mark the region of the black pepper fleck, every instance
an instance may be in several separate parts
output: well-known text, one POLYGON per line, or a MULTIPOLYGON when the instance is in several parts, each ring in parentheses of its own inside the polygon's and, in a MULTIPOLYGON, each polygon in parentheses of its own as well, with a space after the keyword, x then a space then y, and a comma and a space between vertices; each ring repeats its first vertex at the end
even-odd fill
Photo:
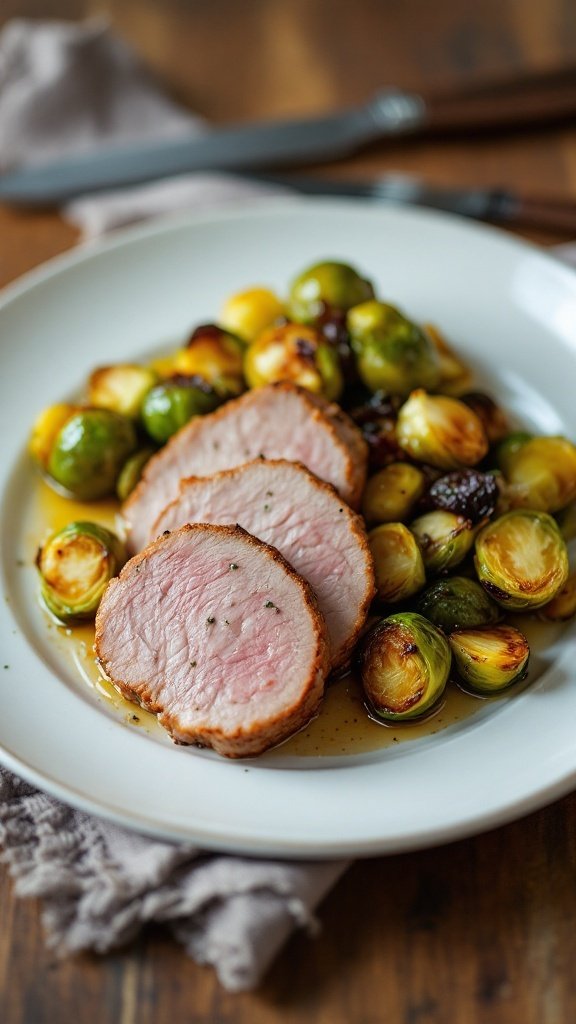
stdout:
POLYGON ((264 504, 264 511, 269 511, 270 509, 270 505, 268 504, 264 504))
POLYGON ((214 624, 215 622, 216 621, 214 616, 209 616, 206 621, 208 625, 209 624, 214 624))
POLYGON ((190 664, 191 667, 196 667, 197 663, 195 660, 193 661, 191 661, 190 664))
POLYGON ((138 716, 136 715, 132 715, 131 718, 132 721, 139 722, 140 720, 138 716))
POLYGON ((239 568, 238 564, 232 562, 232 563, 229 564, 229 569, 232 570, 236 570, 239 568))

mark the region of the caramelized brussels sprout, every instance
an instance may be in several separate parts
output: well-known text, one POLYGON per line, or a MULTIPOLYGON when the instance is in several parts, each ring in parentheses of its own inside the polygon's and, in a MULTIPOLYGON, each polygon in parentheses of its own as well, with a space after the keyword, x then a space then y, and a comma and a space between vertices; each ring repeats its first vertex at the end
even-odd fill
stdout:
POLYGON ((343 388, 343 380, 338 355, 334 348, 326 342, 315 328, 289 323, 266 331, 248 347, 244 362, 244 372, 250 388, 278 381, 288 380, 330 400, 337 400, 343 388))
POLYGON ((422 593, 417 602, 417 611, 445 633, 449 633, 458 628, 475 628, 495 624, 501 617, 501 610, 489 597, 479 583, 466 577, 454 576, 436 581, 422 593))
POLYGON ((449 641, 457 671, 464 684, 476 692, 486 695, 497 694, 526 676, 529 656, 529 645, 524 635, 512 626, 502 625, 476 629, 458 629, 450 635, 449 641))
POLYGON ((547 621, 564 621, 573 617, 576 613, 576 572, 572 572, 563 586, 552 600, 541 608, 539 613, 540 617, 547 621))
POLYGON ((491 397, 482 392, 468 392, 459 396, 461 400, 473 410, 481 421, 490 444, 495 444, 502 440, 510 431, 509 423, 505 413, 494 401, 491 397))
POLYGON ((288 306, 288 312, 290 319, 300 323, 313 324, 328 310, 344 311, 373 297, 374 293, 371 283, 360 276, 356 270, 347 264, 336 261, 325 261, 311 266, 301 273, 292 283, 288 306))
POLYGON ((506 474, 509 463, 516 453, 525 443, 533 438, 533 435, 525 431, 514 431, 509 433, 502 439, 497 448, 496 455, 497 464, 501 471, 506 474))
POLYGON ((142 422, 149 436, 159 444, 163 444, 193 417, 213 411, 218 405, 220 400, 214 389, 201 377, 176 376, 157 385, 149 391, 144 400, 141 413, 142 422))
POLYGON ((40 413, 34 423, 29 442, 29 451, 35 461, 42 469, 46 469, 55 440, 58 434, 67 421, 79 410, 78 406, 65 403, 60 403, 47 408, 40 413))
POLYGON ((475 564, 478 578, 489 594, 503 607, 510 610, 529 610, 540 607, 552 600, 564 585, 568 576, 568 558, 566 546, 555 521, 549 514, 533 510, 518 509, 509 512, 489 524, 481 530, 476 539, 475 564))
POLYGON ((369 479, 364 494, 362 512, 368 523, 400 522, 410 518, 416 504, 423 494, 426 483, 426 477, 420 469, 408 463, 396 462, 386 466, 369 479))
POLYGON ((455 470, 432 483, 428 493, 429 501, 434 507, 465 516, 475 523, 492 516, 495 511, 499 496, 498 484, 493 474, 483 473, 475 469, 455 470))
POLYGON ((439 573, 453 568, 463 560, 472 547, 476 531, 474 525, 468 518, 442 510, 434 510, 419 517, 410 524, 410 528, 420 548, 426 571, 432 573, 439 573))
POLYGON ((414 595, 425 584, 425 572, 421 554, 414 537, 407 527, 400 523, 386 523, 371 531, 368 536, 369 544, 374 563, 377 593, 380 600, 386 603, 397 603, 414 595))
POLYGON ((46 466, 49 481, 54 482, 75 497, 87 501, 98 499, 114 493, 117 478, 124 463, 137 446, 136 430, 132 421, 113 411, 102 409, 85 408, 79 409, 70 416, 55 436, 46 466))
POLYGON ((353 351, 356 355, 359 374, 363 382, 373 391, 382 389, 392 394, 404 396, 417 387, 434 388, 440 377, 440 363, 435 349, 427 335, 393 306, 372 299, 349 310, 347 321, 353 351))
POLYGON ((393 615, 379 622, 366 636, 361 647, 359 663, 363 688, 370 707, 377 716, 386 720, 407 720, 416 718, 428 711, 438 702, 444 691, 450 670, 451 658, 449 645, 443 634, 426 619, 416 613, 405 612, 393 615))
POLYGON ((138 419, 143 398, 157 380, 157 374, 150 368, 129 364, 123 364, 98 368, 90 375, 87 399, 90 406, 111 410, 131 419, 138 419))
POLYGON ((62 622, 67 623, 94 618, 103 593, 110 579, 119 572, 127 557, 124 547, 116 535, 106 528, 91 522, 72 522, 49 538, 38 552, 36 562, 40 577, 41 595, 48 610, 62 622))
POLYGON ((530 508, 552 513, 559 511, 576 499, 576 446, 563 437, 528 437, 522 440, 516 436, 516 440, 508 440, 499 448, 499 463, 509 485, 508 494, 514 506, 530 508))
POLYGON ((488 452, 488 442, 481 422, 473 411, 462 402, 451 397, 427 394, 424 390, 418 389, 412 393, 399 411, 397 425, 397 436, 399 444, 410 456, 438 468, 454 469, 476 465, 488 452))
POLYGON ((426 324, 424 328, 436 351, 438 358, 440 370, 440 379, 437 387, 442 393, 451 395, 460 396, 462 392, 470 383, 472 375, 470 369, 465 365, 448 344, 444 337, 437 327, 431 324, 426 324))
POLYGON ((267 328, 271 326, 284 315, 283 304, 272 290, 262 287, 255 287, 234 294, 228 298, 221 312, 220 321, 223 327, 234 334, 239 336, 246 342, 252 342, 267 328))
POLYGON ((197 327, 191 335, 186 347, 177 353, 174 360, 176 373, 189 377, 200 377, 213 387, 217 393, 224 397, 236 396, 246 389, 243 372, 243 365, 245 346, 241 339, 213 323, 197 327))
POLYGON ((558 524, 562 535, 565 541, 568 542, 576 538, 576 501, 561 512, 558 518, 558 524))
POLYGON ((156 449, 150 447, 146 447, 136 452, 128 458, 121 470, 116 483, 116 495, 121 502, 125 501, 133 490, 140 479, 145 465, 154 453, 156 449))

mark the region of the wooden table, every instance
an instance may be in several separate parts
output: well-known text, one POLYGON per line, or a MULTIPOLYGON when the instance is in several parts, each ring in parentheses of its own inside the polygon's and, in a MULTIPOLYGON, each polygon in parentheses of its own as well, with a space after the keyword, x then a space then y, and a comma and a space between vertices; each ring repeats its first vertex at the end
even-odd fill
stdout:
MULTIPOLYGON (((5 1024, 163 1024, 174 1021, 202 1024, 269 1024, 274 1021, 350 1024, 567 1024, 576 1019, 575 923, 576 919, 576 797, 570 796, 535 815, 482 836, 432 850, 356 863, 322 907, 323 934, 317 941, 295 934, 258 993, 232 996, 223 992, 210 970, 199 968, 158 930, 149 930, 134 946, 106 957, 85 956, 58 962, 44 948, 38 905, 13 899, 7 875, 0 876, 0 1020, 5 1024)), ((79 18, 103 9, 182 99, 217 122, 314 112, 360 101, 388 81, 413 86, 450 85, 491 75, 576 62, 576 8, 571 0, 486 0, 481 4, 457 0, 359 0, 348 4, 332 0, 162 0, 3 0, 2 18, 25 15, 79 18)), ((336 175, 369 175, 391 168, 415 170, 438 182, 504 184, 576 197, 576 128, 528 132, 508 138, 399 144, 379 147, 329 171, 336 175)), ((75 232, 54 213, 16 213, 0 208, 0 284, 75 243, 75 232)), ((532 239, 552 244, 554 236, 532 233, 532 239)))

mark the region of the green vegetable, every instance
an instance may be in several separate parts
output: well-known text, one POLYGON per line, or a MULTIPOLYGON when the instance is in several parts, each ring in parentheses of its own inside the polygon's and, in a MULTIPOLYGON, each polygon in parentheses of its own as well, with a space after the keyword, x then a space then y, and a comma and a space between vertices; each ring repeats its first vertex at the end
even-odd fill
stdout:
POLYGON ((307 324, 315 324, 326 311, 346 311, 352 307, 373 297, 374 293, 371 283, 360 276, 356 270, 347 264, 336 261, 326 261, 315 264, 304 271, 292 282, 288 305, 288 315, 291 320, 307 324))
POLYGON ((159 444, 164 443, 193 417, 211 412, 216 408, 220 400, 214 389, 199 377, 176 376, 153 387, 146 395, 142 407, 141 416, 144 427, 151 438, 159 444))
POLYGON ((418 543, 427 573, 438 573, 452 569, 463 560, 472 547, 476 532, 474 524, 466 517, 442 510, 434 510, 419 517, 410 524, 410 528, 418 543))
POLYGON ((330 400, 336 400, 343 389, 344 382, 338 354, 335 348, 326 342, 316 328, 290 323, 266 329, 248 348, 244 362, 244 373, 249 386, 256 387, 279 381, 290 381, 330 400))
POLYGON ((572 572, 563 586, 552 600, 541 608, 539 614, 541 618, 547 621, 565 621, 573 617, 576 613, 576 572, 572 572))
POLYGON ((514 505, 553 513, 561 510, 576 499, 576 446, 563 437, 526 437, 521 441, 515 434, 515 440, 510 438, 499 447, 499 464, 509 485, 508 494, 514 505))
POLYGON ((373 391, 381 389, 392 394, 405 396, 416 387, 434 388, 440 379, 440 363, 437 352, 427 335, 393 306, 372 299, 349 310, 347 321, 352 348, 357 358, 358 371, 363 382, 373 391))
POLYGON ((386 720, 407 720, 416 718, 428 711, 438 702, 445 688, 451 664, 450 648, 446 639, 429 621, 418 614, 406 612, 393 615, 380 621, 367 635, 362 645, 359 661, 362 683, 369 704, 376 715, 386 720))
POLYGON ((417 543, 413 535, 407 527, 400 523, 385 523, 371 531, 368 536, 369 544, 374 563, 377 592, 381 602, 394 603, 410 598, 425 584, 425 572, 421 554, 417 543))
POLYGON ((478 578, 489 594, 503 607, 510 610, 530 610, 541 606, 552 600, 564 585, 568 576, 568 558, 566 546, 556 523, 550 515, 536 510, 518 509, 507 513, 489 524, 481 530, 476 539, 475 564, 478 578))
POLYGON ((488 442, 480 419, 466 404, 455 398, 439 395, 430 395, 420 389, 413 392, 399 411, 397 425, 397 441, 412 458, 442 469, 456 469, 477 464, 488 452, 488 442))
POLYGON ((364 494, 362 512, 368 523, 400 522, 410 518, 414 508, 424 492, 426 483, 424 473, 418 468, 406 462, 393 462, 379 471, 369 479, 364 494))
POLYGON ((106 528, 91 522, 72 522, 49 538, 39 551, 36 562, 41 582, 41 595, 48 610, 61 621, 67 623, 79 620, 94 618, 104 591, 110 579, 119 572, 127 557, 123 546, 117 536, 106 528))
POLYGON ((422 593, 417 602, 416 610, 444 632, 449 633, 458 628, 475 628, 495 624, 501 617, 500 609, 489 597, 479 583, 466 577, 455 576, 436 581, 422 593))
POLYGON ((246 347, 244 341, 236 335, 214 324, 206 324, 198 327, 192 332, 186 347, 178 352, 175 358, 175 368, 177 373, 187 376, 199 376, 214 388, 218 394, 225 398, 238 395, 245 390, 243 367, 244 352, 246 347))
POLYGON ((118 475, 127 458, 137 447, 136 429, 130 419, 110 410, 87 408, 80 409, 68 418, 55 437, 46 466, 48 477, 78 499, 86 501, 98 499, 114 493, 118 475))
POLYGON ((466 685, 475 691, 484 695, 496 694, 525 677, 529 656, 529 645, 524 635, 516 629, 508 625, 501 625, 479 629, 458 629, 450 635, 449 642, 459 676, 466 685))
POLYGON ((122 502, 126 500, 136 486, 140 479, 144 468, 146 464, 155 452, 155 448, 147 447, 136 452, 128 458, 121 470, 116 485, 116 492, 118 499, 122 502))

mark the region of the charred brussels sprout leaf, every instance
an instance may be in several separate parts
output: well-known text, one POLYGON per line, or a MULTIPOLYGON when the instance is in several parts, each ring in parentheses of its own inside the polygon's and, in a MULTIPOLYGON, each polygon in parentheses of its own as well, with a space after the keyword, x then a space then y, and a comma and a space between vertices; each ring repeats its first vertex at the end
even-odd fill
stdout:
POLYGON ((433 388, 440 378, 440 363, 435 349, 427 335, 393 306, 373 300, 356 306, 349 311, 347 321, 352 348, 356 356, 359 374, 363 382, 373 391, 382 389, 392 394, 404 396, 416 387, 433 388))
POLYGON ((156 449, 149 447, 140 450, 131 455, 125 463, 120 472, 116 485, 116 493, 118 498, 121 502, 125 501, 134 489, 141 477, 144 467, 154 453, 156 449))
POLYGON ((447 396, 431 395, 422 390, 415 390, 398 412, 397 438, 400 445, 411 457, 441 469, 456 469, 476 465, 488 452, 488 442, 481 422, 473 411, 461 401, 447 396))
POLYGON ((141 415, 143 424, 150 437, 159 444, 163 444, 192 418, 213 411, 218 405, 220 400, 214 389, 200 377, 177 376, 157 385, 149 391, 144 400, 141 415))
POLYGON ((426 481, 425 474, 418 468, 406 462, 396 462, 386 466, 369 479, 364 493, 363 504, 363 513, 368 523, 400 522, 410 518, 414 508, 424 492, 426 481))
POLYGON ((422 593, 417 602, 417 611, 447 634, 458 628, 475 628, 494 624, 501 618, 500 609, 489 597, 480 585, 475 581, 466 577, 455 576, 436 581, 422 593))
POLYGON ((407 720, 416 718, 428 711, 438 702, 445 688, 451 664, 450 648, 443 634, 419 614, 406 612, 393 615, 380 621, 367 635, 362 644, 359 660, 362 683, 367 700, 375 715, 386 720, 407 720))
POLYGON ((315 328, 290 323, 266 331, 250 345, 245 357, 244 370, 249 387, 256 387, 279 381, 290 381, 330 400, 337 400, 343 388, 343 380, 337 351, 325 341, 315 328))
POLYGON ((568 576, 568 558, 566 546, 554 519, 546 513, 532 510, 517 509, 507 513, 494 521, 481 530, 476 539, 475 564, 478 578, 491 597, 508 610, 529 610, 540 607, 550 601, 564 585, 568 576))
POLYGON ((245 345, 242 339, 214 324, 208 324, 197 327, 192 333, 186 347, 178 352, 175 358, 175 374, 201 378, 214 388, 216 392, 224 398, 239 395, 245 388, 243 365, 245 345))
POLYGON ((476 531, 471 521, 465 517, 441 510, 436 510, 419 517, 410 524, 410 528, 416 539, 421 551, 426 571, 433 573, 437 573, 449 570, 459 564, 465 557, 472 547, 476 531))
POLYGON ((88 404, 94 407, 111 410, 131 419, 138 419, 143 398, 157 380, 157 375, 152 369, 132 364, 121 364, 121 365, 102 367, 94 371, 89 378, 88 393, 88 404))
POLYGON ((94 618, 104 591, 110 579, 118 573, 126 560, 126 551, 117 536, 106 528, 92 522, 72 522, 50 537, 38 552, 36 564, 40 575, 41 594, 46 607, 56 618, 65 623, 94 618))
POLYGON ((516 434, 516 440, 510 439, 502 444, 499 450, 499 463, 509 485, 508 495, 514 505, 553 513, 561 510, 576 499, 576 446, 563 437, 528 437, 519 441, 516 434))
POLYGON ((55 437, 46 468, 48 477, 68 492, 81 500, 95 500, 114 493, 117 478, 123 464, 137 446, 136 429, 130 420, 110 410, 86 408, 79 410, 68 419, 55 437))
POLYGON ((373 297, 374 292, 371 284, 360 276, 356 270, 347 264, 336 261, 325 261, 311 266, 297 277, 291 287, 288 308, 289 318, 299 323, 314 324, 328 311, 345 311, 373 297))
POLYGON ((499 495, 499 489, 494 475, 470 469, 452 472, 436 480, 429 489, 428 496, 431 504, 436 507, 468 518, 473 522, 478 522, 494 515, 499 495))
POLYGON ((457 671, 464 684, 473 690, 484 695, 490 695, 498 693, 525 677, 529 656, 529 645, 524 635, 512 626, 501 625, 479 629, 458 629, 450 635, 449 641, 457 671))
POLYGON ((385 603, 397 603, 414 595, 425 584, 425 572, 421 554, 415 539, 411 532, 402 523, 386 523, 369 532, 369 544, 374 562, 378 598, 385 603))

